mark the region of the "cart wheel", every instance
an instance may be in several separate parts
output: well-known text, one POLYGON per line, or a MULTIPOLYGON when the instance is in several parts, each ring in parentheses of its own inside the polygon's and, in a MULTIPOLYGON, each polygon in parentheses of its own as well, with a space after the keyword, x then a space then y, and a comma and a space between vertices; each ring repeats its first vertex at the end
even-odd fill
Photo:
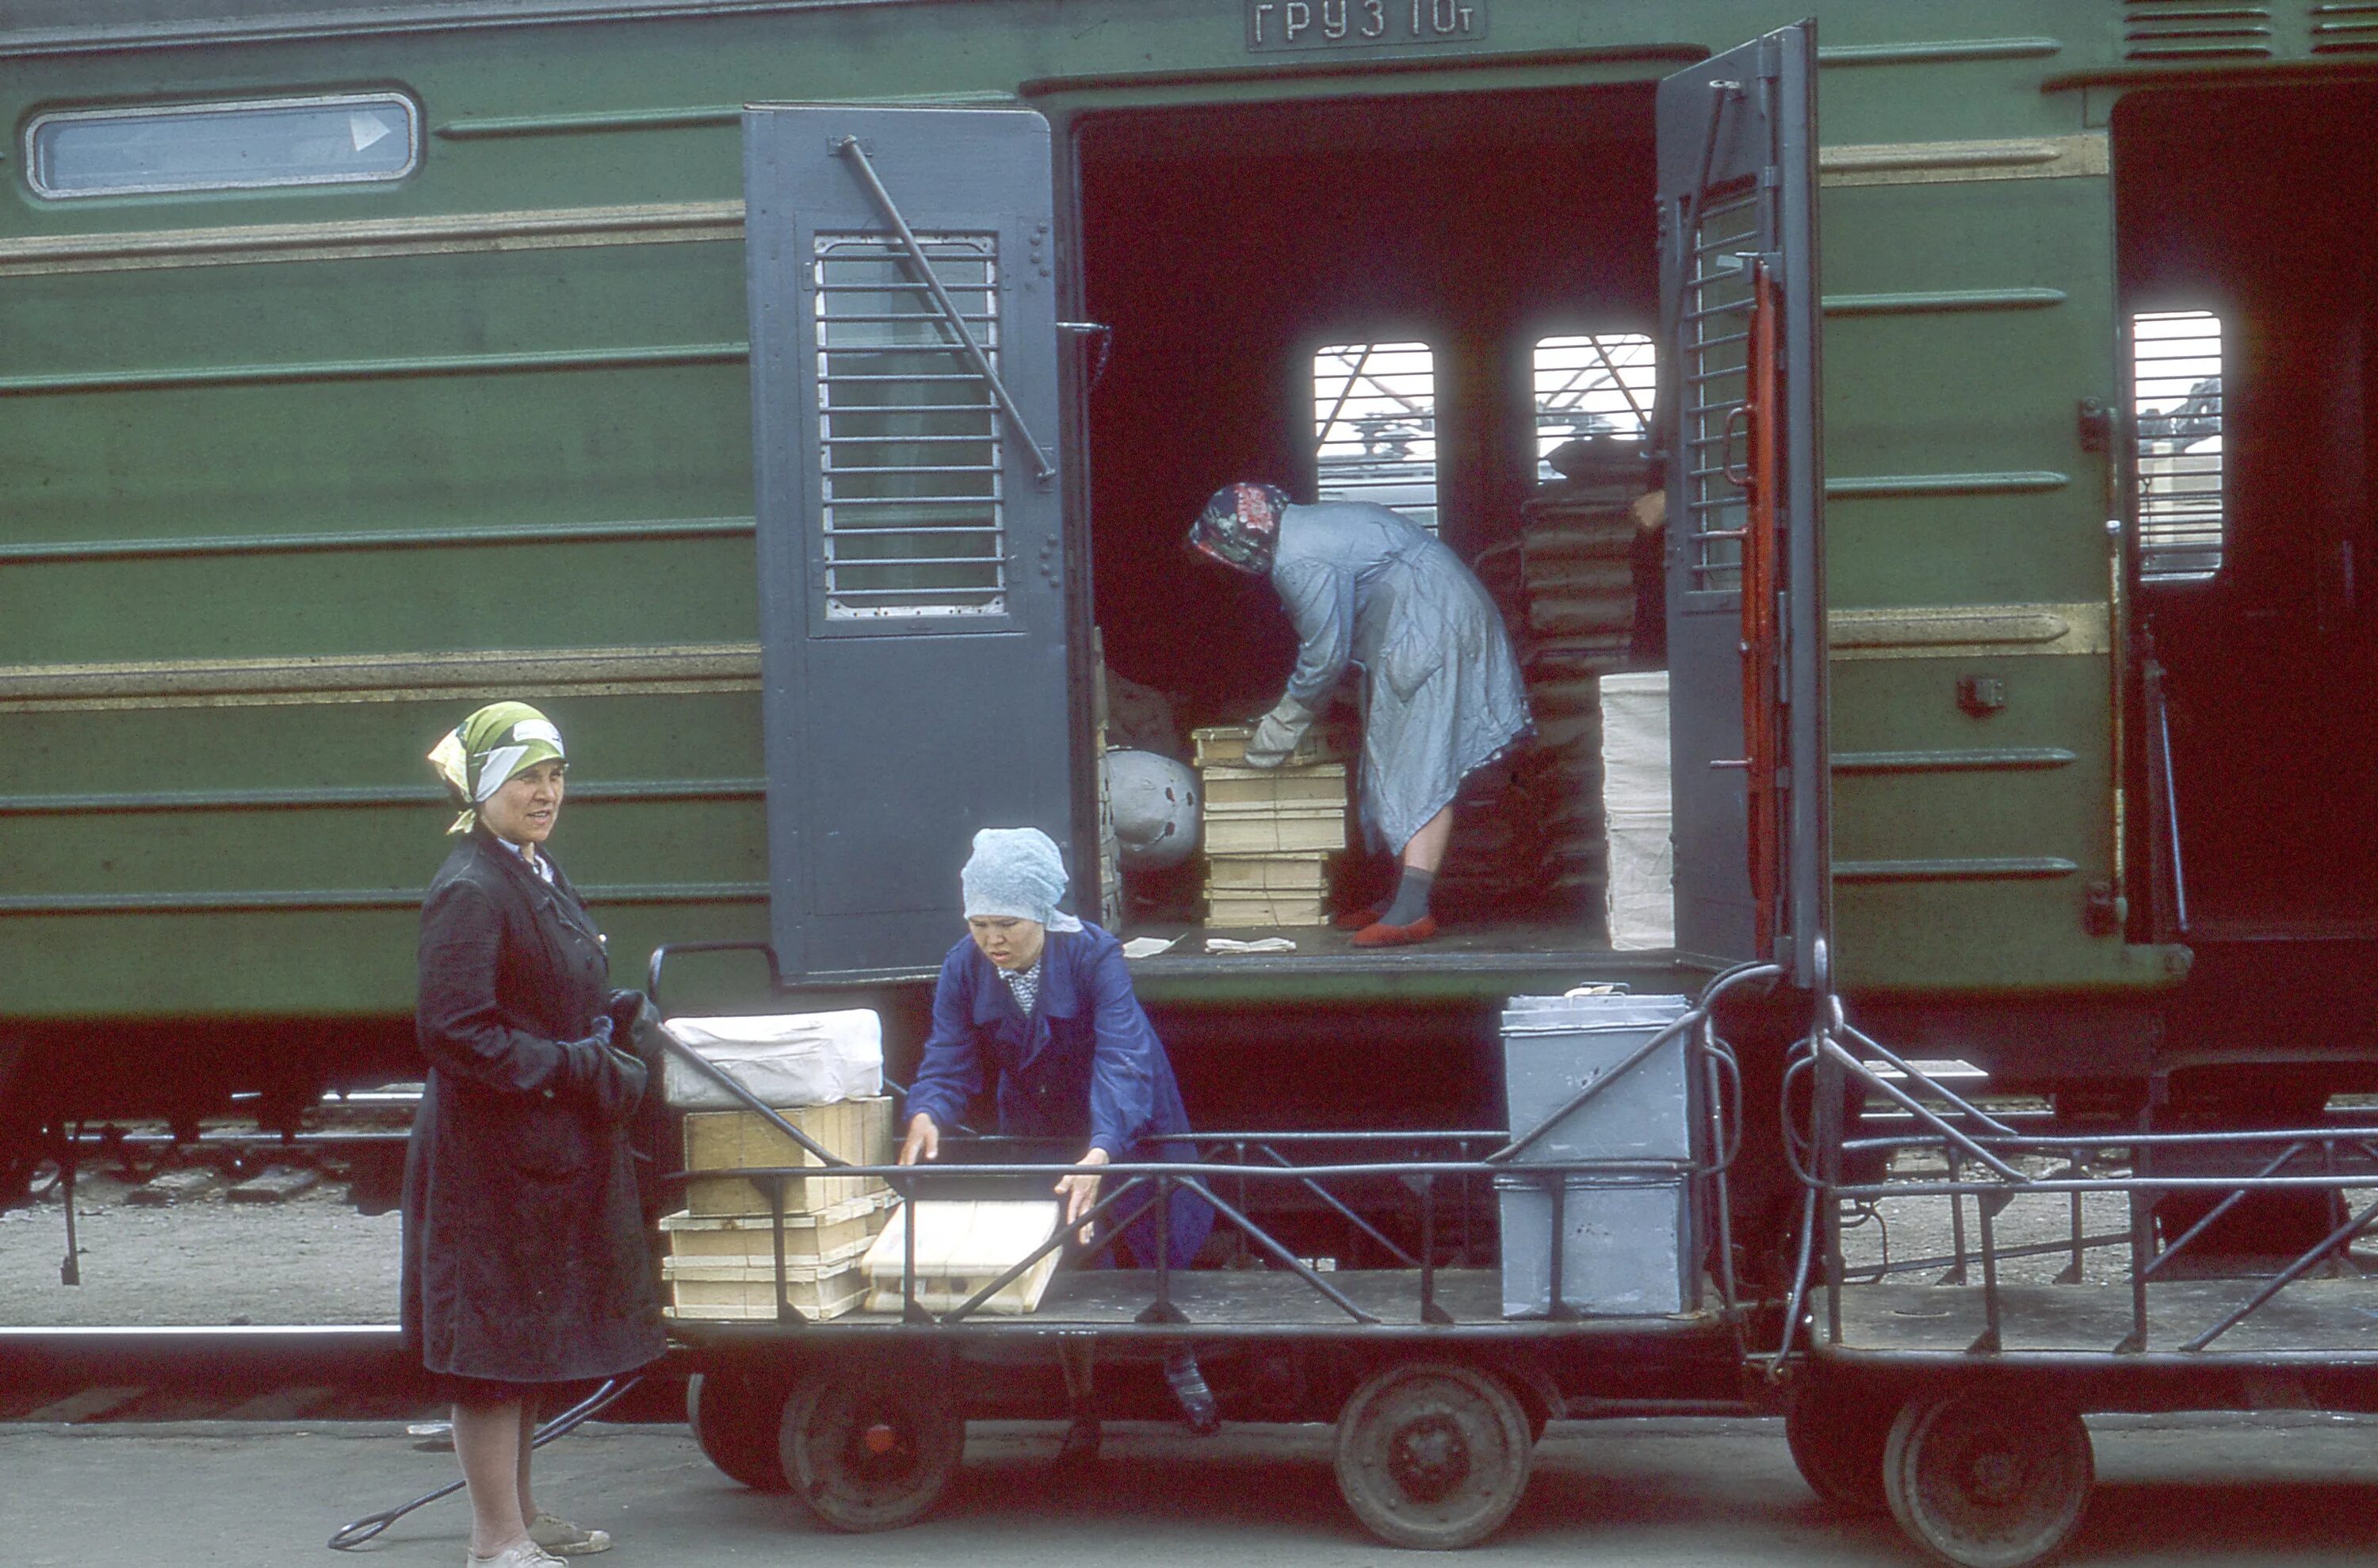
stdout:
POLYGON ((2095 1476, 2090 1441, 2079 1413, 1985 1388, 1910 1399, 1892 1424, 1882 1477, 1892 1513, 1909 1535, 1940 1559, 1962 1568, 2023 1568, 2044 1559, 2064 1545, 2079 1526, 2095 1476))
POLYGON ((780 1456, 777 1436, 784 1400, 781 1393, 773 1394, 739 1372, 696 1373, 687 1381, 688 1423, 702 1452, 721 1472, 743 1485, 763 1491, 784 1491, 789 1487, 780 1456))
POLYGON ((1786 1402, 1784 1432, 1791 1455, 1800 1474, 1820 1499, 1846 1512, 1880 1515, 1890 1509, 1883 1478, 1884 1459, 1898 1405, 1892 1397, 1826 1379, 1809 1379, 1796 1385, 1786 1402))
POLYGON ((1342 1494, 1359 1520, 1391 1546, 1454 1550, 1471 1545, 1491 1534, 1509 1514, 1525 1489, 1532 1456, 1528 1419, 1518 1399, 1497 1377, 1456 1365, 1414 1364, 1391 1368, 1364 1382, 1347 1402, 1337 1425, 1336 1471, 1342 1494))
POLYGON ((895 1379, 866 1376, 859 1368, 816 1369, 799 1382, 785 1404, 778 1438, 782 1465, 795 1490, 823 1522, 838 1530, 862 1532, 899 1527, 923 1516, 937 1502, 959 1463, 965 1442, 965 1422, 928 1388, 904 1386, 895 1379))

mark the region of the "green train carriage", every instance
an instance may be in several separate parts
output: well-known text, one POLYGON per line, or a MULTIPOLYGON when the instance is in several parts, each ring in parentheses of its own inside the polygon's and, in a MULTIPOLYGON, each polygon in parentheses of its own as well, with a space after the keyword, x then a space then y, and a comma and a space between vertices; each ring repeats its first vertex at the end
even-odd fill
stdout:
MULTIPOLYGON (((1326 344, 1421 342, 1435 354, 1438 525, 1468 555, 1508 542, 1539 480, 1530 357, 1546 338, 1662 335, 1657 80, 1799 16, 1774 4, 1267 6, 1255 0, 900 0, 294 6, 20 6, 0 28, 10 194, 0 217, 0 996, 13 1140, 64 1115, 195 1110, 252 1088, 285 1114, 321 1087, 409 1068, 413 914, 445 820, 418 755, 464 706, 498 692, 548 706, 582 758, 565 853, 623 957, 668 942, 775 940, 797 983, 874 999, 912 1031, 967 833, 986 820, 1067 821, 1094 901, 1093 627, 1109 660, 1220 715, 1264 702, 1291 645, 1274 609, 1182 568, 1176 540, 1197 497, 1243 472, 1313 483, 1311 356, 1326 344), (824 457, 798 416, 754 421, 754 359, 800 351, 748 288, 746 103, 1039 115, 1050 151, 984 173, 1046 204, 1000 260, 1001 363, 1027 382, 1050 481, 1007 433, 998 625, 807 626, 825 590, 825 525, 799 485, 824 457), (1015 738, 1006 752, 934 742, 991 715, 1015 738)), ((2360 253, 2378 36, 2336 6, 1868 3, 1822 6, 1819 79, 1822 365, 1821 493, 1824 649, 1786 649, 1831 707, 1795 758, 1825 832, 1837 975, 1880 1033, 2024 1081, 2127 1101, 2170 1074, 2260 1114, 2367 1083, 2378 1031, 2371 983, 2369 282, 2360 253), (2133 366, 2173 333, 2214 389, 2180 441, 2171 395, 2133 366)), ((1597 978, 1673 989, 1726 952, 1615 953, 1580 915, 1474 920, 1458 941, 1396 956, 1145 959, 1137 973, 1197 1104, 1229 1119, 1493 1119, 1483 1059, 1496 998, 1597 978)), ((1679 875, 1747 920, 1738 774, 1710 783, 1707 747, 1676 769, 1712 834, 1685 842, 1679 875)), ((883 176, 920 232, 961 232, 979 194, 929 147, 883 176)), ((1731 674, 1676 694, 1739 726, 1731 674)), ((724 959, 687 983, 726 998, 749 983, 724 959)))

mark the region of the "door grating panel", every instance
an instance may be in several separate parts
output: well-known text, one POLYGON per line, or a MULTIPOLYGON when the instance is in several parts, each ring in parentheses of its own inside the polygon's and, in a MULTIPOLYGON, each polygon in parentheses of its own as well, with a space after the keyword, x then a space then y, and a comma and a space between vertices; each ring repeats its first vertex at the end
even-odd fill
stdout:
POLYGON ((1682 378, 1687 488, 1685 547, 1689 592, 1738 593, 1746 493, 1734 476, 1741 452, 1728 448, 1745 439, 1740 417, 1747 398, 1748 330, 1752 296, 1749 270, 1739 256, 1759 247, 1762 194, 1748 181, 1712 192, 1697 215, 1683 315, 1687 360, 1682 378))
MULTIPOLYGON (((850 620, 996 615, 1006 609, 1002 432, 997 407, 895 239, 879 234, 819 233, 811 273, 816 297, 821 574, 827 620, 850 620)), ((997 237, 988 234, 919 235, 931 266, 994 368, 999 357, 997 237)))

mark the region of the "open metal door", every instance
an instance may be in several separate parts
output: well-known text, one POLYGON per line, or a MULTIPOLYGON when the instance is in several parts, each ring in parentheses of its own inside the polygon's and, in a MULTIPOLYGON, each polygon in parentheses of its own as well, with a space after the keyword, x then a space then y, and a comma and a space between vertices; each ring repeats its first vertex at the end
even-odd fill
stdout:
POLYGON ((973 833, 984 826, 1039 826, 1063 846, 1075 841, 1058 433, 1060 410, 1051 150, 1047 123, 1028 109, 751 108, 745 115, 747 231, 773 940, 786 978, 930 972, 962 931, 957 878, 973 833))
POLYGON ((1771 33, 1662 81, 1656 103, 1667 368, 1668 588, 1677 947, 1682 957, 1714 964, 1771 958, 1802 984, 1823 984, 1830 887, 1827 816, 1816 200, 1814 22, 1771 33))

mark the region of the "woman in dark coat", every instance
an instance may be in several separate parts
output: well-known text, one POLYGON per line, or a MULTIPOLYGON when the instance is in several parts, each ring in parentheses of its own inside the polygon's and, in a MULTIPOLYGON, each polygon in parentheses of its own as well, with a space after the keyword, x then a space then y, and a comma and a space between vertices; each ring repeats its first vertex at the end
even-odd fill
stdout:
MULTIPOLYGON (((1070 1224, 1098 1202, 1100 1167, 1109 1163, 1194 1163, 1189 1120, 1163 1046, 1135 997, 1120 945, 1112 935, 1056 908, 1067 887, 1060 851, 1045 833, 1027 829, 982 829, 960 880, 969 932, 946 956, 936 984, 930 1035, 907 1100, 907 1130, 898 1159, 904 1164, 938 1158, 941 1128, 961 1118, 969 1101, 994 1083, 1001 1134, 1053 1140, 1074 1158, 1072 1172, 1054 1185, 1070 1224)), ((1168 1267, 1189 1267, 1214 1224, 1212 1207, 1192 1193, 1176 1190, 1168 1205, 1161 1244, 1168 1267)), ((1217 1405, 1187 1345, 1168 1348, 1166 1375, 1193 1429, 1207 1434, 1219 1427, 1217 1405)), ((1088 1359, 1071 1335, 1060 1337, 1076 1414, 1063 1457, 1074 1461, 1096 1453, 1099 1429, 1087 1411, 1088 1359)), ((1116 1244, 1124 1260, 1141 1269, 1156 1266, 1160 1227, 1146 1211, 1126 1224, 1116 1244)))
POLYGON ((558 732, 532 706, 503 702, 476 711, 430 755, 465 808, 453 831, 467 835, 433 879, 422 911, 416 1033, 429 1067, 407 1155, 402 1315, 407 1337, 452 1400, 454 1441, 474 1507, 469 1564, 525 1568, 609 1546, 608 1537, 542 1513, 531 1496, 530 1449, 541 1388, 631 1372, 665 1349, 629 1140, 629 1124, 646 1088, 646 1065, 623 1046, 643 998, 609 989, 603 941, 570 882, 542 850, 561 808, 565 761, 558 732))

